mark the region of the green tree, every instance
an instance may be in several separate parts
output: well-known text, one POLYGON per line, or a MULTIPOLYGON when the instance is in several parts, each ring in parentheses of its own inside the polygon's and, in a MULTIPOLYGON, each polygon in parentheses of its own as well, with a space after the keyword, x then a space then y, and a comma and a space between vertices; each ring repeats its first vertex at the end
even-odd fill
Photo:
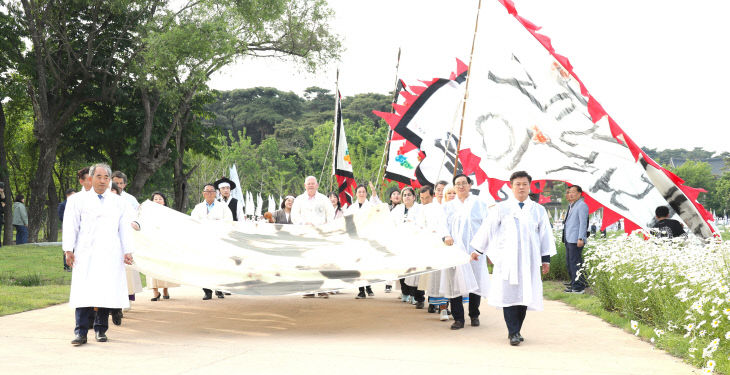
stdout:
MULTIPOLYGON (((145 123, 139 144, 138 167, 130 189, 133 193, 141 190, 148 177, 170 158, 171 150, 168 144, 176 133, 185 132, 181 129, 192 119, 188 116, 191 100, 198 91, 207 89, 206 82, 214 72, 238 58, 246 56, 275 56, 292 58, 312 70, 320 63, 339 56, 340 44, 327 26, 331 13, 323 0, 266 0, 257 2, 219 1, 191 1, 174 11, 167 9, 159 21, 150 24, 143 34, 145 49, 139 56, 137 63, 140 91, 145 111, 145 123), (154 113, 161 102, 171 103, 175 110, 169 121, 158 121, 154 113), (153 141, 153 128, 157 122, 162 122, 163 136, 153 141)), ((176 184, 184 183, 184 172, 178 168, 175 172, 176 184)), ((177 147, 178 158, 182 158, 185 149, 177 147)), ((254 117, 266 115, 258 112, 254 117)), ((273 125, 268 133, 273 133, 273 125)))
MULTIPOLYGON (((698 200, 705 205, 706 199, 711 196, 715 189, 716 180, 712 174, 712 168, 708 163, 689 160, 680 166, 674 169, 673 172, 683 179, 688 186, 705 189, 709 193, 701 193, 698 200)), ((707 207, 712 208, 711 206, 707 205, 707 207)))
MULTIPOLYGON (((82 1, 64 2, 21 0, 10 2, 7 6, 10 15, 21 28, 19 33, 28 37, 31 51, 18 62, 18 68, 24 76, 29 77, 27 86, 34 111, 34 132, 38 146, 38 161, 35 175, 31 182, 31 191, 28 208, 29 218, 29 241, 36 241, 45 206, 48 187, 52 180, 52 173, 62 132, 82 104, 91 102, 109 100, 113 97, 118 82, 125 74, 125 63, 134 52, 134 42, 138 25, 153 14, 159 2, 153 1, 117 0, 112 2, 82 1)), ((55 212, 55 207, 51 201, 50 211, 55 212)))

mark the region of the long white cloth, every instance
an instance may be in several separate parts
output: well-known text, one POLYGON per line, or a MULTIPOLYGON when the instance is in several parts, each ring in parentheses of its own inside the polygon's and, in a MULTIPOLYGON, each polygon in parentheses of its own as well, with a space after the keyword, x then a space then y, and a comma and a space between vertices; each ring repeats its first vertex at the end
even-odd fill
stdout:
MULTIPOLYGON (((448 202, 444 206, 446 230, 454 240, 454 246, 469 255, 473 250, 470 244, 474 235, 481 225, 483 220, 487 215, 487 204, 474 195, 471 194, 462 202, 458 197, 448 202)), ((489 275, 485 259, 480 259, 476 261, 471 261, 467 264, 443 270, 441 276, 439 294, 447 298, 453 298, 473 293, 485 297, 489 289, 489 275)))
POLYGON ((489 213, 484 223, 472 240, 471 245, 488 256, 494 264, 493 277, 488 295, 488 303, 493 306, 500 307, 519 305, 527 306, 531 310, 543 310, 541 268, 541 257, 547 255, 552 256, 556 254, 555 241, 546 210, 541 206, 528 199, 522 209, 514 199, 497 204, 489 213))
POLYGON ((73 251, 75 259, 73 266, 69 306, 74 308, 79 307, 91 307, 124 308, 129 306, 126 275, 123 260, 125 254, 134 252, 130 232, 131 211, 128 201, 107 190, 101 200, 95 192, 76 194, 73 205, 66 207, 63 224, 63 239, 62 246, 64 251, 73 251))
POLYGON ((295 198, 292 206, 291 215, 292 224, 304 224, 321 225, 333 221, 335 217, 335 213, 333 205, 326 196, 317 192, 311 199, 306 192, 295 198))

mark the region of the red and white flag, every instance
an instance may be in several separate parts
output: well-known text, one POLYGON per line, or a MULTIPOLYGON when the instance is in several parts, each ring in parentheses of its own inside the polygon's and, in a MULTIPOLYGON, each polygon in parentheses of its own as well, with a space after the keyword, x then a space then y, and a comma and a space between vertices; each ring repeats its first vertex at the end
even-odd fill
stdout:
POLYGON ((340 202, 343 207, 351 205, 353 201, 352 197, 356 186, 353 171, 351 158, 347 144, 343 120, 341 110, 341 97, 338 89, 336 95, 336 102, 334 128, 334 135, 335 139, 334 143, 333 174, 335 175, 337 184, 337 190, 340 202))

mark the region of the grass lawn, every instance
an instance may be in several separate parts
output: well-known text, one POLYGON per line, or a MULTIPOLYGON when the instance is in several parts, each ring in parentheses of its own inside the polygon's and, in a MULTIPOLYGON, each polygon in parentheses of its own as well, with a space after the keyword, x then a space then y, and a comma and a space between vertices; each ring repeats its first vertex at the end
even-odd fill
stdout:
MULTIPOLYGON (((613 325, 620 328, 629 333, 635 334, 631 327, 631 321, 623 316, 616 312, 604 310, 598 298, 594 296, 591 290, 587 289, 585 294, 571 294, 562 292, 565 288, 561 281, 544 281, 543 285, 544 289, 544 298, 551 300, 558 300, 590 314, 596 316, 613 325)), ((687 355, 690 344, 682 335, 671 332, 667 332, 662 336, 661 340, 653 343, 657 347, 683 360, 688 363, 691 363, 687 355)), ((648 342, 653 335, 654 328, 642 323, 639 327, 639 335, 637 336, 648 342)), ((724 368, 719 364, 714 373, 728 374, 730 369, 724 368)))
POLYGON ((51 246, 43 247, 30 244, 16 246, 3 246, 0 250, 0 316, 44 307, 68 301, 71 277, 71 273, 63 271, 62 260, 62 251, 60 246, 51 246))

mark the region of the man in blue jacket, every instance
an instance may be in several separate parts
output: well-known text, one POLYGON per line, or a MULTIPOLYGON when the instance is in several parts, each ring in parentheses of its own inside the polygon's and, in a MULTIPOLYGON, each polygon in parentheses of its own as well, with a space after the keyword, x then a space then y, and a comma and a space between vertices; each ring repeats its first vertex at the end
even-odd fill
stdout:
POLYGON ((566 196, 569 206, 564 223, 563 236, 563 242, 565 243, 567 259, 567 264, 571 283, 564 292, 583 294, 586 286, 584 277, 577 278, 577 274, 582 265, 583 259, 582 253, 587 237, 588 220, 589 210, 587 205, 582 198, 582 188, 576 184, 568 188, 566 196))

